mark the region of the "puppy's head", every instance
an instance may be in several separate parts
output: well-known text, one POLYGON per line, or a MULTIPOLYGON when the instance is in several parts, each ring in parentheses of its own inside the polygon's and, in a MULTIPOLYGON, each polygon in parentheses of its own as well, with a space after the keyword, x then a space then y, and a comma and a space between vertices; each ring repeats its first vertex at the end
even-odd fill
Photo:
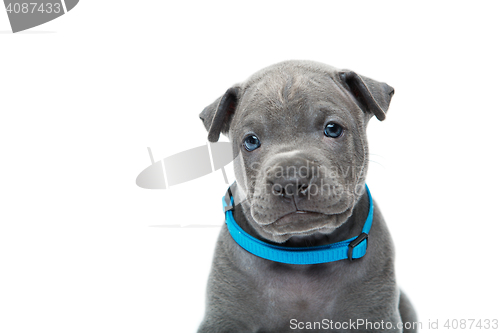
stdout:
POLYGON ((380 121, 385 118, 394 89, 387 85, 346 70, 339 70, 323 64, 306 61, 286 61, 266 68, 256 73, 247 80, 228 89, 225 94, 203 110, 200 117, 209 133, 208 137, 211 142, 217 142, 220 133, 228 135, 233 147, 235 173, 239 198, 246 198, 242 202, 242 209, 249 222, 261 236, 275 242, 284 242, 293 236, 307 236, 316 233, 330 233, 341 225, 349 218, 358 199, 364 192, 364 184, 368 161, 368 148, 366 140, 366 125, 374 114, 380 121))

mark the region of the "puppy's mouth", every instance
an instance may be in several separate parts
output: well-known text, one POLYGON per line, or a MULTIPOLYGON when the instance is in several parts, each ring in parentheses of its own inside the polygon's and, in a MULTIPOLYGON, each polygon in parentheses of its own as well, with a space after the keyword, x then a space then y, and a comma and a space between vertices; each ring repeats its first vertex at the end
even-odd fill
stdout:
POLYGON ((284 235, 287 234, 309 234, 320 230, 327 227, 333 216, 326 214, 317 212, 301 210, 298 210, 282 216, 272 223, 261 226, 265 231, 274 234, 284 235))
POLYGON ((273 223, 272 224, 276 226, 279 226, 295 222, 297 222, 303 219, 307 219, 309 221, 316 218, 320 217, 324 217, 327 215, 326 214, 310 211, 302 210, 299 210, 292 212, 285 215, 279 218, 273 223))

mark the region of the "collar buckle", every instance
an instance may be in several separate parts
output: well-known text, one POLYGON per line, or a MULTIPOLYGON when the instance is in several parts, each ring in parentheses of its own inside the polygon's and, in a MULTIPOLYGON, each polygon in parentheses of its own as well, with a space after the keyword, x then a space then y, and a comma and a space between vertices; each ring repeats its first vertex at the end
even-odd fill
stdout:
POLYGON ((348 248, 348 259, 351 261, 353 261, 353 256, 352 258, 353 250, 353 249, 359 245, 360 243, 366 239, 368 243, 368 234, 363 232, 356 238, 356 239, 349 243, 348 248))

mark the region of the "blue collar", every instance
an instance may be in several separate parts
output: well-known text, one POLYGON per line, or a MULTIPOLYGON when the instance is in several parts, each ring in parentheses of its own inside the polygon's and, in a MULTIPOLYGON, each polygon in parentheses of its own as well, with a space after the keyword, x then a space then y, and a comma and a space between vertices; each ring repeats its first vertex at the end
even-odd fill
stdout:
POLYGON ((230 234, 237 244, 249 252, 259 257, 277 262, 289 264, 315 264, 331 262, 346 259, 352 260, 360 258, 364 256, 367 250, 368 240, 368 234, 372 226, 374 208, 372 198, 368 187, 365 185, 369 200, 369 212, 361 233, 359 236, 335 243, 326 245, 311 247, 285 247, 267 243, 255 238, 244 231, 235 221, 232 213, 234 201, 230 187, 223 199, 223 207, 225 214, 226 224, 230 234))

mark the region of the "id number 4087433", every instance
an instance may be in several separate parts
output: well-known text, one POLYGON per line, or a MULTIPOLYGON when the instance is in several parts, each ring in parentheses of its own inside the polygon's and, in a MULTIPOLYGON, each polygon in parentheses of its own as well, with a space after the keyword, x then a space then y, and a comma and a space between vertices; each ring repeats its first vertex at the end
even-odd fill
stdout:
POLYGON ((56 3, 45 3, 9 3, 6 9, 8 13, 17 13, 15 14, 21 13, 25 14, 30 13, 58 13, 62 12, 61 3, 54 2, 56 3))
POLYGON ((498 329, 499 327, 498 323, 498 319, 470 319, 449 319, 444 323, 444 327, 448 329, 498 329))

